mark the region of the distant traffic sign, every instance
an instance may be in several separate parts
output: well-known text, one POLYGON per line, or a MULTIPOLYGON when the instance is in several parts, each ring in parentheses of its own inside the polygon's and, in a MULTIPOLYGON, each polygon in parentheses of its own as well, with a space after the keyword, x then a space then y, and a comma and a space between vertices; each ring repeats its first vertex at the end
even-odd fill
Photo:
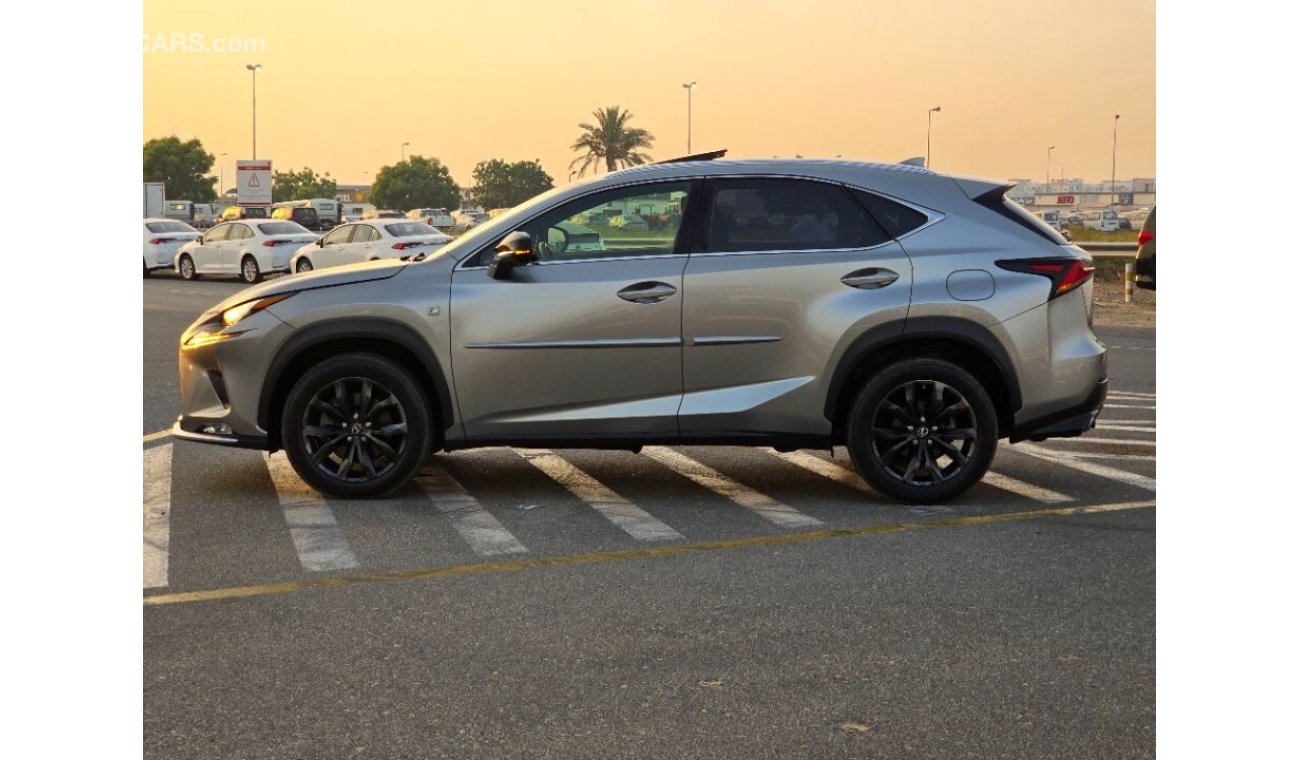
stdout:
POLYGON ((271 176, 272 164, 270 160, 237 160, 237 204, 241 206, 270 206, 272 201, 272 180, 271 176))

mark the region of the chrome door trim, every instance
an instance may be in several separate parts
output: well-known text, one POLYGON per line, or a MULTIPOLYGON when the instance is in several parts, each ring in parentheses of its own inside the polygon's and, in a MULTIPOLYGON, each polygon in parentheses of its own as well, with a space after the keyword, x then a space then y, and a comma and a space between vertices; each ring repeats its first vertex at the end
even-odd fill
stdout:
POLYGON ((610 348, 670 347, 683 345, 681 339, 677 337, 665 338, 590 339, 542 341, 510 341, 464 344, 466 349, 507 349, 610 348))
POLYGON ((732 345, 756 343, 766 343, 779 342, 783 339, 779 336, 766 335, 744 336, 737 336, 717 335, 715 336, 701 336, 691 339, 691 345, 732 345))

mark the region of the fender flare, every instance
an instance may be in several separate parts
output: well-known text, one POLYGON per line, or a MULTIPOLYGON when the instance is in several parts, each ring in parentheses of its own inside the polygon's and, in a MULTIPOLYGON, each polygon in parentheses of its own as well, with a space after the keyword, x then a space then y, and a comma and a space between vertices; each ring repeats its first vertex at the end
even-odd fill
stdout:
POLYGON ((257 417, 259 426, 274 435, 269 426, 272 399, 278 390, 284 373, 303 352, 329 342, 360 339, 396 343, 416 357, 431 382, 433 395, 432 401, 439 409, 441 426, 447 430, 454 422, 454 411, 449 388, 449 381, 431 347, 413 328, 398 321, 382 317, 358 317, 309 325, 298 330, 278 349, 269 366, 260 396, 257 417))
POLYGON ((833 422, 842 389, 857 365, 870 354, 894 344, 915 339, 938 338, 957 341, 976 349, 992 362, 1000 374, 1006 389, 1011 413, 1018 411, 1023 405, 1021 390, 1014 363, 1001 343, 988 328, 966 319, 941 316, 926 316, 901 319, 875 326, 853 340, 842 355, 831 377, 824 408, 825 417, 833 422))

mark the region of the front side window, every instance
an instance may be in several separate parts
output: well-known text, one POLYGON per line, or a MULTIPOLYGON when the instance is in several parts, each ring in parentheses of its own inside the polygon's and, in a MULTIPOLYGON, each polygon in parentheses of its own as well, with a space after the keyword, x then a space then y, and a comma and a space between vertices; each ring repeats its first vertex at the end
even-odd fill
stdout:
POLYGON ((212 229, 202 237, 203 244, 218 242, 227 240, 231 229, 232 225, 228 224, 222 224, 212 229))
POLYGON ((322 245, 331 245, 347 243, 357 228, 357 225, 346 225, 336 229, 325 235, 322 241, 322 245))
POLYGON ((673 254, 690 192, 689 181, 617 189, 585 197, 564 205, 541 216, 522 228, 532 236, 539 261, 570 261, 625 257, 673 254))
POLYGON ((847 192, 838 186, 812 181, 756 178, 718 181, 708 223, 707 252, 822 250, 869 247, 887 241, 884 233, 875 225, 847 192))

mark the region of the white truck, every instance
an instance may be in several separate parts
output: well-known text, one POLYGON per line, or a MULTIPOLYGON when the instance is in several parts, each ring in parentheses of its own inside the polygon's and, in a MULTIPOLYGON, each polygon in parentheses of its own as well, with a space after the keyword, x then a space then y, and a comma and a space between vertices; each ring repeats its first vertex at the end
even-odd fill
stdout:
POLYGON ((161 218, 165 216, 166 207, 165 188, 164 183, 158 182, 144 182, 144 218, 161 218))
POLYGON ((1119 229, 1119 217, 1117 213, 1114 209, 1105 209, 1100 212, 1096 219, 1088 219, 1085 223, 1085 228, 1106 232, 1115 231, 1119 229))

